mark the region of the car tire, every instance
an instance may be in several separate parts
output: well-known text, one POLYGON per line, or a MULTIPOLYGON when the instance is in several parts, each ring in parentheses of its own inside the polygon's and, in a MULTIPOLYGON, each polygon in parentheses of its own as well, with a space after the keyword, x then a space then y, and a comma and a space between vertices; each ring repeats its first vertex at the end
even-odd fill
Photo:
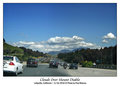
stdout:
POLYGON ((22 70, 20 73, 22 74, 23 72, 23 67, 22 70))
POLYGON ((23 69, 21 72, 22 75, 23 71, 23 69))

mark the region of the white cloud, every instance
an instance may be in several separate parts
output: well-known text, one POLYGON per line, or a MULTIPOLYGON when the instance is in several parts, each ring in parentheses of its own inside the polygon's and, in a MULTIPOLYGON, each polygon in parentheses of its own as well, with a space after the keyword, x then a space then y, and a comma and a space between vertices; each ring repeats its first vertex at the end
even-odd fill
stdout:
POLYGON ((61 37, 55 36, 57 37, 50 38, 48 41, 48 43, 64 43, 68 42, 66 43, 71 42, 80 41, 84 40, 82 37, 74 36, 72 38, 68 37, 61 37))
POLYGON ((18 42, 22 45, 29 45, 36 44, 34 42, 30 42, 20 41, 18 42))
POLYGON ((37 44, 29 46, 32 48, 43 48, 44 46, 40 44, 36 45, 37 44))
POLYGON ((95 44, 87 42, 84 41, 84 38, 76 36, 72 36, 74 37, 53 37, 47 40, 48 41, 34 42, 28 42, 20 41, 12 44, 15 46, 17 46, 21 47, 21 46, 35 50, 38 50, 42 52, 57 51, 64 50, 65 49, 70 50, 82 47, 93 48, 98 48, 100 47, 95 44))
POLYGON ((104 43, 108 43, 112 40, 117 38, 116 37, 113 33, 109 32, 111 33, 106 34, 108 35, 103 36, 103 40, 101 41, 104 43))
POLYGON ((115 39, 116 38, 114 34, 113 33, 109 33, 102 38, 107 39, 115 39))
POLYGON ((81 37, 75 36, 71 37, 76 40, 85 40, 81 37))
POLYGON ((104 39, 101 41, 104 43, 108 43, 108 41, 104 39))

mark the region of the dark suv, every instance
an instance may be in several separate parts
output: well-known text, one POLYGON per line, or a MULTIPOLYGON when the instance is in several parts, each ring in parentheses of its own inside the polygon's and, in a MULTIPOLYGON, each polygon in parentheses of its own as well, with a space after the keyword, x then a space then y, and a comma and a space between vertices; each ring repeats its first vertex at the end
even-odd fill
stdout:
POLYGON ((71 63, 69 67, 69 69, 78 69, 78 64, 76 63, 71 63))
POLYGON ((54 60, 51 60, 49 63, 49 68, 53 67, 58 68, 58 62, 54 60))
POLYGON ((38 67, 38 61, 37 60, 33 58, 29 58, 27 61, 27 67, 38 67))

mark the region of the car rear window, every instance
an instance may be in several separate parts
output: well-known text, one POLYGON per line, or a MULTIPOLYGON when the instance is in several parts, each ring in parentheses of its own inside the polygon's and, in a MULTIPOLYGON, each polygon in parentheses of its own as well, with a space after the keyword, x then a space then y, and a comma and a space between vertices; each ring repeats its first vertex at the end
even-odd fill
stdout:
POLYGON ((28 61, 35 61, 35 59, 28 59, 28 61))
POLYGON ((50 63, 54 63, 54 61, 50 61, 50 63))
POLYGON ((13 57, 5 56, 4 55, 3 60, 12 61, 13 61, 13 57))

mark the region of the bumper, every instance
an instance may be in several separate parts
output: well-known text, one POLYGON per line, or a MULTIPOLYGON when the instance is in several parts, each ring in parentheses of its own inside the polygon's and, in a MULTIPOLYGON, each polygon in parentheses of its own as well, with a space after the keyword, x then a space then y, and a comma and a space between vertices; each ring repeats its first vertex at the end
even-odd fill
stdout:
POLYGON ((16 73, 13 71, 3 71, 3 74, 5 74, 8 73, 6 74, 16 73))
POLYGON ((73 67, 69 67, 69 69, 78 69, 78 67, 74 66, 75 67, 71 66, 73 67))
POLYGON ((14 66, 11 66, 7 67, 3 67, 3 72, 14 72, 12 73, 16 72, 16 67, 14 66))
POLYGON ((58 65, 49 65, 49 67, 58 67, 58 65))
POLYGON ((6 75, 10 74, 14 74, 16 72, 16 68, 13 66, 11 67, 6 67, 8 68, 4 67, 3 68, 3 75, 5 75, 8 74, 6 75))
POLYGON ((37 64, 27 64, 27 67, 37 67, 39 65, 37 64))

